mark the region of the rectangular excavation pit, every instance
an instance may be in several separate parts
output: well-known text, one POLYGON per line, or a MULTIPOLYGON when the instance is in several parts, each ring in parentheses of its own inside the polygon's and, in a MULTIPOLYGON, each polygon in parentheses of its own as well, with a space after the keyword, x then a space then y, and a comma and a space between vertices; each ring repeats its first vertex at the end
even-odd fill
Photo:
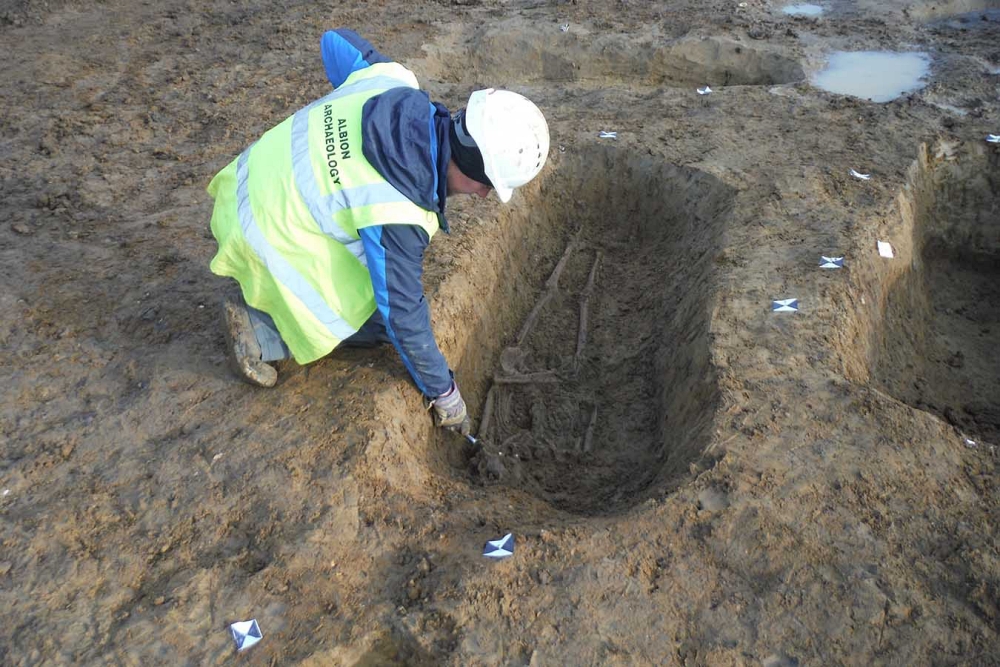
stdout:
MULTIPOLYGON (((511 246, 491 248, 493 256, 479 259, 496 271, 496 284, 476 291, 475 315, 451 326, 469 326, 472 330, 444 332, 446 337, 467 341, 456 368, 483 444, 470 463, 475 481, 511 485, 567 512, 588 515, 620 512, 682 478, 706 446, 719 392, 709 350, 709 320, 715 290, 714 263, 734 192, 711 175, 610 148, 595 148, 580 156, 564 157, 546 170, 536 187, 526 188, 517 205, 501 213, 500 223, 511 246), (521 241, 534 250, 525 253, 521 241)), ((455 446, 453 438, 431 438, 429 459, 457 471, 444 450, 455 446)), ((455 322, 459 319, 443 315, 438 322, 455 322)))
POLYGON ((501 22, 478 26, 456 25, 423 48, 425 56, 413 66, 430 79, 471 84, 488 81, 493 85, 503 87, 552 82, 583 84, 696 87, 708 84, 712 86, 785 84, 804 80, 805 73, 799 61, 781 48, 741 42, 722 36, 690 36, 668 40, 653 29, 632 33, 589 33, 582 28, 563 32, 535 25, 523 17, 514 17, 501 22), (454 62, 460 62, 464 65, 456 70, 454 62))
POLYGON ((883 322, 874 347, 873 382, 883 390, 911 406, 934 413, 972 437, 997 442, 1000 435, 1000 356, 996 352, 1000 339, 1000 155, 991 147, 974 144, 946 147, 932 156, 925 147, 910 172, 908 186, 900 198, 904 220, 912 239, 912 255, 888 291, 883 322))

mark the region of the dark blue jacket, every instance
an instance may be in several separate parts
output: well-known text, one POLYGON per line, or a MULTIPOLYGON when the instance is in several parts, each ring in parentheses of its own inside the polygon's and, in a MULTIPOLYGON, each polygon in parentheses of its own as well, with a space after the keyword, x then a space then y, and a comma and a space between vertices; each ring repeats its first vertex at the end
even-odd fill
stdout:
MULTIPOLYGON (((429 398, 435 398, 451 389, 452 374, 436 343, 431 327, 429 308, 423 293, 422 264, 424 251, 430 240, 421 226, 392 224, 362 228, 359 233, 364 246, 378 310, 364 329, 381 328, 379 320, 421 392, 429 398)), ((362 118, 362 146, 365 157, 384 178, 415 204, 437 213, 440 227, 447 233, 448 225, 444 215, 447 191, 446 177, 450 154, 448 139, 450 117, 447 108, 431 102, 426 92, 401 86, 371 98, 364 106, 362 118)), ((328 79, 335 88, 341 85, 351 73, 376 63, 392 62, 350 29, 338 29, 324 33, 321 42, 322 57, 328 79)))

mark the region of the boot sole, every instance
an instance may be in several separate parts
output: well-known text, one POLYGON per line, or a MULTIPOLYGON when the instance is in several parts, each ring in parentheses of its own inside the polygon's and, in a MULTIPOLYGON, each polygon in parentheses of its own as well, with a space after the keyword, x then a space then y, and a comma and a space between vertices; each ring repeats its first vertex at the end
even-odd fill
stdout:
POLYGON ((277 370, 259 359, 260 351, 254 339, 253 329, 243 303, 242 297, 237 298, 230 296, 225 299, 223 305, 225 323, 224 330, 227 346, 227 358, 234 373, 243 380, 253 385, 266 388, 273 387, 277 380, 277 370))

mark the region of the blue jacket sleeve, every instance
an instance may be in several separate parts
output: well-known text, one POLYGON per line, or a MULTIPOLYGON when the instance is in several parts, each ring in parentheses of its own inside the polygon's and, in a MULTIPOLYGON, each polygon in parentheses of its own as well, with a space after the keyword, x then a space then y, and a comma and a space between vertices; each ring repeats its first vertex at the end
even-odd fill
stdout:
POLYGON ((394 224, 361 228, 359 232, 364 247, 377 305, 386 327, 387 333, 420 391, 429 398, 435 398, 451 390, 452 374, 444 357, 438 347, 431 328, 429 306, 423 294, 422 277, 423 252, 430 241, 426 232, 417 225, 394 224))
POLYGON ((328 79, 335 88, 340 86, 353 72, 367 67, 372 64, 392 61, 380 53, 367 41, 351 30, 341 28, 332 31, 328 31, 321 37, 321 55, 328 79))

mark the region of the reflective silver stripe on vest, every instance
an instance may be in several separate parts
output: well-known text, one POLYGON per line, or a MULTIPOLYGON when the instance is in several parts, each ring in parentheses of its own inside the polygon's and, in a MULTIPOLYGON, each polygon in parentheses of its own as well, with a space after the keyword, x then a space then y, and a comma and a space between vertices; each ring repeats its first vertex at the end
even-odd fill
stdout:
POLYGON ((252 145, 239 156, 237 163, 237 202, 238 216, 244 237, 251 247, 274 277, 295 295, 310 312, 339 340, 345 340, 357 331, 330 308, 321 295, 300 275, 298 271, 267 242, 259 228, 251 206, 248 183, 249 172, 248 165, 249 154, 253 147, 252 145))
POLYGON ((376 204, 405 202, 410 201, 394 187, 387 182, 344 189, 328 195, 321 195, 311 165, 308 141, 308 115, 311 110, 321 104, 325 104, 349 95, 372 90, 387 89, 406 85, 402 80, 387 76, 375 76, 341 88, 296 112, 292 120, 291 139, 292 165, 295 183, 300 196, 308 208, 315 222, 324 233, 342 244, 366 267, 367 263, 362 242, 354 239, 337 224, 333 218, 334 214, 345 209, 376 204))

